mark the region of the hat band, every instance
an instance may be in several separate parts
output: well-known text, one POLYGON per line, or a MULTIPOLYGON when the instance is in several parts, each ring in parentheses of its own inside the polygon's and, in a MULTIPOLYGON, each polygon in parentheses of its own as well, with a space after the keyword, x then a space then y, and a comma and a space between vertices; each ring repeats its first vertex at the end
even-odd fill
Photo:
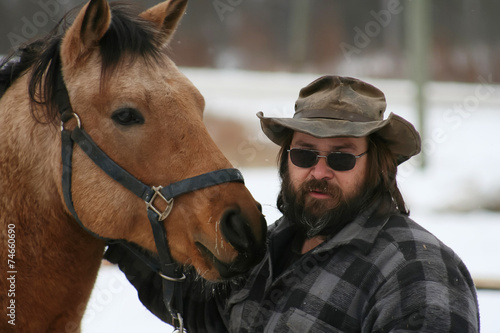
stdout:
POLYGON ((293 118, 325 118, 330 119, 343 120, 357 122, 365 122, 376 121, 378 120, 364 116, 360 114, 341 110, 323 109, 315 109, 311 110, 307 110, 299 111, 295 113, 293 118), (333 114, 336 117, 332 117, 333 114))

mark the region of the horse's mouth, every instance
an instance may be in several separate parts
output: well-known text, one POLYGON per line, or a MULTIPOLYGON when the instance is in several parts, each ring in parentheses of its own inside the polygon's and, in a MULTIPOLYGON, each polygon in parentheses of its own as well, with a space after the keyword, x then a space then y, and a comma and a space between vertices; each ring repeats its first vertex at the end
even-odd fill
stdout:
POLYGON ((248 271, 248 269, 242 269, 239 267, 237 267, 241 265, 235 265, 235 263, 225 263, 221 261, 209 250, 205 246, 199 242, 196 242, 195 244, 204 257, 207 262, 212 264, 219 273, 222 279, 229 279, 248 271))

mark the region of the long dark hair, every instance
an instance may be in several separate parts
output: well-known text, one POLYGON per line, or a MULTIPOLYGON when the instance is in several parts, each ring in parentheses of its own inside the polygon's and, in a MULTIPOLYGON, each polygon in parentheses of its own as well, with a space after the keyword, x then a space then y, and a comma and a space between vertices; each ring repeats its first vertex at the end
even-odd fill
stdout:
MULTIPOLYGON (((390 151, 387 141, 375 133, 368 136, 368 150, 367 159, 368 157, 367 169, 366 188, 372 189, 372 196, 367 204, 368 205, 380 200, 380 204, 376 213, 382 215, 394 212, 398 212, 405 215, 409 215, 409 211, 398 187, 396 177, 398 164, 396 156, 390 151)), ((290 132, 280 150, 277 157, 277 161, 281 182, 288 172, 288 152, 293 136, 293 132, 290 132)), ((280 192, 277 198, 277 208, 284 214, 284 206, 283 193, 280 192)))
POLYGON ((367 188, 373 188, 373 201, 382 200, 383 205, 379 208, 379 213, 386 213, 392 210, 408 216, 410 212, 398 187, 396 178, 397 172, 397 157, 393 154, 389 148, 387 141, 376 133, 368 136, 369 149, 368 147, 367 184, 367 188))
POLYGON ((290 131, 285 140, 278 153, 277 158, 278 170, 280 178, 281 184, 281 190, 277 197, 277 207, 281 213, 285 214, 284 207, 283 190, 285 190, 283 187, 283 180, 288 172, 288 149, 290 149, 291 142, 293 138, 293 133, 295 132, 290 131))

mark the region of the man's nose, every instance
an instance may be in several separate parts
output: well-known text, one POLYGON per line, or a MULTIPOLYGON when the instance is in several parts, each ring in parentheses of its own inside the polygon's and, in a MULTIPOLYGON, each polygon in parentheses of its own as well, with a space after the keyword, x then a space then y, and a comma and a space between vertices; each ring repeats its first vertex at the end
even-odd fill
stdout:
POLYGON ((312 167, 311 174, 315 179, 329 179, 333 178, 334 174, 334 171, 328 166, 327 162, 326 157, 318 156, 318 161, 316 165, 312 167))

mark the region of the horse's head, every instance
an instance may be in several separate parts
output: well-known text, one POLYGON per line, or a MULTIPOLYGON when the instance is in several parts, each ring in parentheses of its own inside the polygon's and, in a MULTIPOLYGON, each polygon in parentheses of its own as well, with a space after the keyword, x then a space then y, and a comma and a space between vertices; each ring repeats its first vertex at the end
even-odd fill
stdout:
MULTIPOLYGON (((74 112, 80 116, 82 126, 102 150, 118 164, 146 185, 165 185, 211 171, 231 167, 229 163, 213 142, 202 121, 204 98, 193 85, 176 67, 163 51, 184 13, 187 0, 168 0, 138 15, 131 15, 128 7, 110 5, 104 0, 91 0, 80 12, 60 43, 60 56, 63 76, 74 112)), ((262 257, 265 246, 266 225, 258 205, 242 183, 226 183, 178 196, 169 217, 163 222, 172 256, 177 262, 194 266, 203 277, 212 280, 229 277, 246 271, 262 257)), ((89 159, 82 149, 76 147, 73 156, 72 192, 75 209, 84 225, 95 233, 107 238, 125 239, 156 253, 155 245, 144 202, 108 176, 89 159)), ((166 204, 158 200, 157 205, 161 206, 166 204)))

